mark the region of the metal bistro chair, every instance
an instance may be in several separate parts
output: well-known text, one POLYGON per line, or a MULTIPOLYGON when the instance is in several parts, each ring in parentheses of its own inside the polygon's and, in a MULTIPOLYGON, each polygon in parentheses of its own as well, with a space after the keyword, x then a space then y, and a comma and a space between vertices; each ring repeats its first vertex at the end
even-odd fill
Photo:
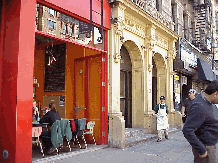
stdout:
POLYGON ((72 134, 73 138, 73 146, 75 141, 76 142, 77 142, 78 145, 81 150, 82 147, 78 139, 78 128, 79 130, 78 123, 78 119, 70 119, 71 125, 72 134))
POLYGON ((44 158, 44 153, 43 149, 42 144, 39 137, 40 137, 42 131, 42 127, 32 127, 32 138, 37 140, 33 140, 32 143, 32 144, 36 143, 38 147, 39 146, 40 146, 40 150, 43 155, 44 158))
POLYGON ((95 145, 96 145, 96 143, 93 132, 93 129, 95 125, 95 122, 93 121, 89 121, 87 124, 87 130, 83 133, 86 134, 91 134, 95 145))
POLYGON ((78 144, 80 149, 83 147, 81 145, 78 138, 81 137, 85 145, 85 149, 87 148, 87 144, 85 138, 84 139, 84 134, 86 122, 86 118, 81 118, 83 119, 76 119, 74 120, 76 125, 77 130, 75 135, 74 136, 74 140, 75 142, 75 139, 78 144))

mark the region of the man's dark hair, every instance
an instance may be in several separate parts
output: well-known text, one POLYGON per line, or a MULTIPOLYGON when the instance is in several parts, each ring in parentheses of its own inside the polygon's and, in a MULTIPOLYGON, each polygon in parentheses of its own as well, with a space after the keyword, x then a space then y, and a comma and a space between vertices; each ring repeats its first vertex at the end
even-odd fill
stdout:
POLYGON ((214 92, 218 91, 218 80, 213 80, 206 88, 204 92, 209 95, 213 94, 214 92))
POLYGON ((54 103, 50 103, 49 106, 51 109, 51 110, 56 111, 56 107, 54 103))

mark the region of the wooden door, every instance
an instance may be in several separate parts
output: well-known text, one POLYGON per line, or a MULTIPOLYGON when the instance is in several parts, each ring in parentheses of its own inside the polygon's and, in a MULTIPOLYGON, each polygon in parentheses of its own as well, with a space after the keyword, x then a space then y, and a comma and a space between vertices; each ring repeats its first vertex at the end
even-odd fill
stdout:
MULTIPOLYGON (((103 124, 101 122, 101 115, 102 111, 101 106, 101 75, 102 71, 101 70, 102 66, 101 61, 101 55, 97 55, 95 56, 89 57, 85 57, 78 59, 76 59, 75 64, 75 89, 74 94, 75 92, 74 104, 76 109, 79 109, 75 112, 77 113, 75 117, 78 119, 82 118, 86 118, 87 122, 91 121, 95 122, 94 132, 95 140, 96 138, 96 143, 100 143, 101 139, 101 128, 103 124)), ((87 137, 87 142, 91 141, 93 137, 87 137)))

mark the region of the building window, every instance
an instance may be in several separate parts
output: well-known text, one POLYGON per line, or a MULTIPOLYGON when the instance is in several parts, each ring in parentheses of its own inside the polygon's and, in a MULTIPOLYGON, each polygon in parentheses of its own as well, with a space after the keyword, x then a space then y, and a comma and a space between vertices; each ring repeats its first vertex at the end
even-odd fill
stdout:
POLYGON ((48 8, 48 14, 50 14, 56 17, 57 16, 57 12, 55 10, 48 8))
POLYGON ((56 22, 55 22, 51 20, 47 20, 47 27, 52 29, 56 30, 56 22))
POLYGON ((69 31, 68 32, 69 36, 72 36, 72 26, 69 26, 69 31))
POLYGON ((66 24, 63 24, 62 27, 62 33, 65 34, 67 33, 67 28, 66 24))

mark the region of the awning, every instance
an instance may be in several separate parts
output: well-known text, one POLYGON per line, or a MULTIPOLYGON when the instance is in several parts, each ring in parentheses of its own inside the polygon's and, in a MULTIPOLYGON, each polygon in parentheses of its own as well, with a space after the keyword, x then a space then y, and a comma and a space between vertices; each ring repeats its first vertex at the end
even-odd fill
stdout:
POLYGON ((211 81, 215 80, 215 76, 216 76, 214 72, 212 71, 211 66, 211 65, 201 59, 198 58, 197 60, 198 68, 198 79, 200 80, 204 80, 211 81))

